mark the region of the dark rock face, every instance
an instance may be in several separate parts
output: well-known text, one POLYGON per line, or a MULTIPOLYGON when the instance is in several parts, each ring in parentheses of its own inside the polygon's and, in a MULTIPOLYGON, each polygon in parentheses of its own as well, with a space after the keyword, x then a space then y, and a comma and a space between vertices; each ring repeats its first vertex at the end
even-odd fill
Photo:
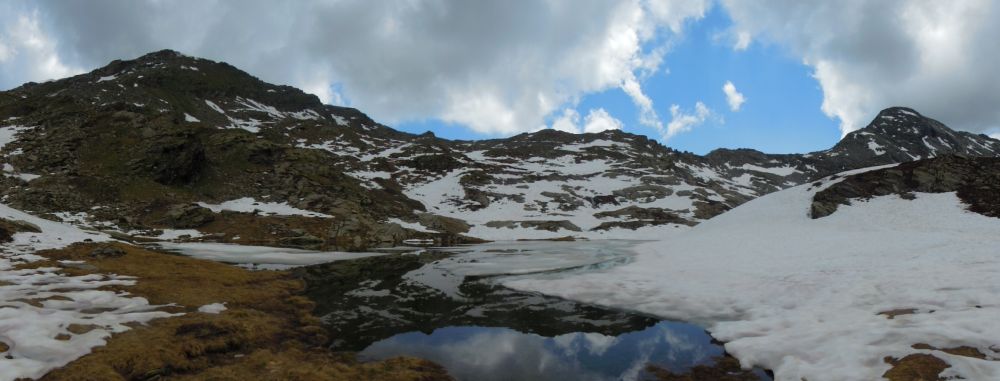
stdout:
POLYGON ((530 221, 491 221, 485 224, 486 226, 496 228, 507 228, 511 229, 518 228, 523 228, 548 231, 553 232, 557 232, 561 230, 566 230, 576 232, 582 231, 578 226, 567 220, 543 221, 532 220, 530 221))
POLYGON ((821 218, 834 213, 839 205, 848 205, 852 199, 869 199, 873 197, 895 194, 905 197, 912 196, 912 192, 934 193, 957 192, 958 197, 969 206, 969 210, 991 217, 1000 217, 1000 158, 977 158, 949 155, 936 158, 905 163, 895 167, 876 170, 850 176, 822 191, 815 194, 811 209, 811 218, 821 218))
POLYGON ((199 175, 206 159, 205 150, 201 143, 192 136, 188 135, 164 136, 149 141, 144 144, 146 146, 144 155, 138 161, 135 167, 139 173, 151 176, 156 182, 166 185, 181 185, 189 183, 199 175))

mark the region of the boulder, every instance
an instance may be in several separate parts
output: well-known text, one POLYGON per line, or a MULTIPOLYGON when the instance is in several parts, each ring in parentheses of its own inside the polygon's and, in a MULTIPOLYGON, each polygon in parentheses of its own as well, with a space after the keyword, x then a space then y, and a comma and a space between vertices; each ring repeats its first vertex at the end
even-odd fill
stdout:
POLYGON ((215 220, 215 213, 209 209, 196 204, 179 204, 171 207, 166 213, 164 217, 163 223, 173 228, 184 229, 201 227, 215 220))
POLYGON ((466 233, 470 230, 470 226, 465 221, 455 218, 441 216, 429 213, 418 214, 418 220, 420 224, 428 229, 451 234, 461 234, 466 233))
POLYGON ((13 240, 13 235, 20 232, 29 232, 40 233, 41 231, 39 227, 33 224, 19 220, 11 220, 0 218, 0 242, 9 242, 13 240))

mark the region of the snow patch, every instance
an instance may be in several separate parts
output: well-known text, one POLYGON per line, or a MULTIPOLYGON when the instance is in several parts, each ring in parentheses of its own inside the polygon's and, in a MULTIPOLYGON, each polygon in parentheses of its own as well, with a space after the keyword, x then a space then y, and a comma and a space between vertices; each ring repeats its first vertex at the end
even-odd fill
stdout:
POLYGON ((211 108, 215 111, 219 113, 224 115, 226 114, 224 110, 212 101, 206 99, 206 100, 203 101, 211 108))
POLYGON ((98 274, 71 276, 62 273, 58 267, 44 267, 16 270, 18 265, 44 259, 34 254, 35 250, 58 249, 83 240, 106 241, 110 238, 103 234, 84 231, 69 225, 42 219, 0 204, 0 217, 28 222, 38 227, 42 233, 15 233, 12 241, 0 246, 0 339, 9 349, 0 358, 0 380, 10 380, 24 378, 34 379, 89 353, 92 348, 104 345, 111 334, 127 331, 130 323, 145 323, 153 319, 176 315, 159 311, 144 298, 131 296, 126 292, 101 290, 110 287, 130 286, 135 284, 135 278, 111 274, 98 274), (75 335, 66 329, 70 324, 95 325, 94 330, 75 335), (69 335, 69 340, 56 340, 59 335, 69 335))
POLYGON ((796 168, 792 166, 774 167, 763 167, 751 164, 743 164, 740 168, 747 170, 751 170, 761 172, 775 174, 779 176, 788 176, 795 173, 799 172, 796 168))
POLYGON ((0 127, 0 149, 1 149, 8 144, 13 142, 17 140, 17 135, 21 132, 35 128, 34 126, 29 127, 25 126, 18 126, 10 126, 0 127))
POLYGON ((263 268, 284 269, 294 267, 376 256, 386 255, 386 253, 340 252, 330 252, 314 251, 285 248, 216 243, 179 243, 161 242, 154 245, 166 250, 197 258, 227 263, 253 265, 258 265, 263 268))
MULTIPOLYGON (((774 370, 778 380, 877 380, 890 367, 881 360, 886 356, 901 357, 917 351, 910 346, 919 342, 942 348, 966 345, 988 352, 1000 339, 1000 284, 996 281, 1000 266, 995 249, 1000 246, 1000 220, 968 212, 954 193, 920 194, 912 201, 889 195, 841 207, 831 216, 813 220, 807 217, 813 194, 838 181, 826 181, 822 187, 799 186, 758 198, 669 239, 640 246, 634 262, 607 270, 562 276, 555 279, 523 279, 506 282, 506 286, 702 324, 745 366, 759 366, 774 370), (888 319, 879 312, 914 308, 917 313, 888 319)), ((972 379, 1000 379, 1000 363, 957 356, 947 356, 934 352, 953 365, 953 371, 972 379)))
POLYGON ((225 302, 221 303, 215 303, 204 305, 199 307, 197 311, 202 313, 211 314, 218 314, 222 312, 227 310, 227 307, 225 307, 225 302))
POLYGON ((292 215, 311 217, 333 218, 331 215, 296 208, 291 206, 286 202, 279 203, 273 202, 258 202, 255 199, 248 197, 227 201, 220 204, 210 204, 199 201, 198 205, 208 208, 214 212, 229 211, 251 213, 258 211, 264 214, 273 215, 294 216, 292 215))

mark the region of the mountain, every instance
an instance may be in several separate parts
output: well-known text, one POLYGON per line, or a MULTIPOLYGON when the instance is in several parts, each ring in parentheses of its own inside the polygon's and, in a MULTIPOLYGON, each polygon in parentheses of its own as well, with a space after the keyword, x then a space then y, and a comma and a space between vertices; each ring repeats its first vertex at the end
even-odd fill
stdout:
POLYGON ((268 84, 229 65, 162 50, 129 61, 115 61, 90 73, 46 83, 29 83, 0 94, 0 147, 5 175, 0 180, 5 204, 49 218, 110 231, 122 238, 160 237, 320 249, 358 250, 396 244, 411 238, 431 238, 443 244, 493 239, 580 237, 601 238, 650 237, 666 226, 679 229, 695 225, 757 197, 845 170, 949 154, 997 156, 1000 142, 984 136, 957 132, 906 107, 885 109, 868 127, 851 133, 831 149, 802 155, 773 155, 751 150, 716 150, 704 156, 673 150, 645 137, 616 131, 578 135, 546 129, 499 140, 457 141, 400 132, 376 122, 357 109, 324 105, 316 97, 291 87, 268 84))
POLYGON ((701 325, 745 368, 756 366, 774 371, 775 380, 871 380, 1000 379, 996 345, 1000 332, 996 317, 1000 310, 997 251, 1000 239, 1000 158, 944 155, 935 158, 849 171, 762 196, 680 234, 637 246, 633 262, 598 271, 581 271, 550 277, 507 280, 502 285, 523 291, 555 296, 588 304, 624 309, 701 325))

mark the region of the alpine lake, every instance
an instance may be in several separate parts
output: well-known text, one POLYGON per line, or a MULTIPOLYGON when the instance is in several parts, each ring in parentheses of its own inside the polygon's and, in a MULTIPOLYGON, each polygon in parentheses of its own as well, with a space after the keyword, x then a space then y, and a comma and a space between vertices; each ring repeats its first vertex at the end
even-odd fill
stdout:
POLYGON ((570 272, 595 271, 631 261, 633 241, 587 241, 565 242, 533 241, 525 242, 504 242, 448 248, 396 248, 382 255, 294 268, 293 272, 307 282, 306 296, 318 304, 315 313, 321 318, 333 339, 332 350, 357 352, 362 360, 375 360, 398 356, 417 356, 441 364, 458 380, 771 380, 770 374, 761 369, 743 370, 703 328, 692 324, 663 320, 645 315, 588 305, 534 293, 516 291, 501 286, 502 281, 514 277, 564 276, 570 272))

